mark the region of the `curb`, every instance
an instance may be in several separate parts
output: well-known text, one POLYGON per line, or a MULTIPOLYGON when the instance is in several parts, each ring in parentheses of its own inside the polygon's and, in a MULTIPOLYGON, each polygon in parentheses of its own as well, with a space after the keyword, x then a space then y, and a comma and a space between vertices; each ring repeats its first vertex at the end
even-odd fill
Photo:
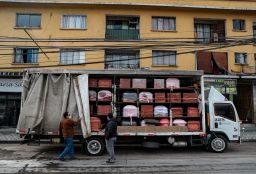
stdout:
POLYGON ((0 144, 20 144, 21 141, 19 140, 9 140, 11 141, 5 140, 0 140, 0 144))
POLYGON ((245 139, 240 141, 242 142, 240 143, 247 142, 256 142, 256 139, 245 139))

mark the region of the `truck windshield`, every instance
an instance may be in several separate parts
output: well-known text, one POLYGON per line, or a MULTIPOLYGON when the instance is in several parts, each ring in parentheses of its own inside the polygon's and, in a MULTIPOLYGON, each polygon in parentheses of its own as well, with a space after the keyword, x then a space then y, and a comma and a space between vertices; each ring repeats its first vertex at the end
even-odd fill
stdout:
POLYGON ((220 116, 233 121, 237 121, 236 120, 234 109, 232 105, 227 103, 215 103, 214 106, 215 116, 220 116))

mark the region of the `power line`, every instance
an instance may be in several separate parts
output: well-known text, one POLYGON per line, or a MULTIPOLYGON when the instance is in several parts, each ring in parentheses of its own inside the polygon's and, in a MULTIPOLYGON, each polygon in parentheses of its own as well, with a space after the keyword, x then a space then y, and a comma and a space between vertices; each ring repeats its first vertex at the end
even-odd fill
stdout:
MULTIPOLYGON (((87 47, 78 46, 78 48, 77 50, 73 48, 75 47, 67 48, 68 47, 60 48, 58 49, 63 49, 63 50, 67 49, 68 52, 87 51, 101 51, 114 49, 131 50, 138 50, 148 48, 155 48, 159 47, 163 49, 165 48, 163 47, 171 47, 167 49, 175 49, 175 47, 184 48, 194 48, 195 46, 198 47, 207 46, 209 45, 195 44, 186 44, 182 43, 181 45, 176 44, 172 44, 169 42, 161 42, 161 45, 157 44, 151 44, 135 46, 131 45, 121 46, 105 46, 107 47, 99 46, 85 46, 87 47), (90 48, 92 49, 87 49, 90 48)), ((59 50, 61 51, 48 51, 38 52, 38 54, 53 53, 60 53, 63 51, 59 50)), ((18 54, 8 53, 2 53, 1 55, 8 55, 12 56, 19 55, 23 55, 22 53, 18 54)), ((231 43, 214 43, 213 46, 222 44, 225 45, 226 45, 231 43)), ((238 42, 247 42, 248 40, 249 39, 243 40, 236 40, 235 43, 238 42)), ((25 48, 32 48, 30 47, 22 47, 25 48)), ((57 49, 59 48, 55 48, 53 49, 57 49)), ((250 42, 250 39, 249 40, 250 42)))
MULTIPOLYGON (((187 51, 178 53, 176 55, 188 54, 193 53, 199 51, 207 51, 219 49, 231 47, 242 45, 248 45, 253 43, 248 41, 247 43, 243 42, 238 43, 230 45, 221 46, 212 48, 204 49, 195 50, 191 51, 187 51)), ((117 60, 107 61, 99 61, 91 62, 76 64, 71 64, 73 65, 72 66, 77 65, 97 64, 112 62, 116 62, 130 60, 140 60, 145 59, 152 58, 152 56, 146 56, 144 57, 128 59, 117 60)), ((71 66, 72 65, 69 64, 65 65, 55 65, 37 66, 33 66, 11 67, 0 67, 0 69, 16 69, 33 68, 41 68, 54 67, 71 66)), ((165 54, 167 55, 155 56, 153 57, 158 57, 174 55, 172 54, 165 54)))
POLYGON ((28 32, 25 28, 24 30, 26 33, 36 45, 49 60, 49 57, 48 56, 38 44, 28 32))
MULTIPOLYGON (((95 37, 90 38, 86 37, 87 38, 81 38, 82 37, 78 38, 40 38, 33 38, 38 42, 59 42, 61 41, 66 42, 64 41, 72 42, 76 41, 81 42, 86 42, 84 41, 91 42, 127 42, 127 40, 114 40, 103 38, 93 38, 95 37)), ((147 38, 143 38, 136 40, 129 40, 129 42, 141 42, 159 40, 168 40, 168 39, 172 40, 179 39, 183 40, 187 39, 192 40, 197 39, 199 38, 191 37, 170 37, 172 38, 164 37, 151 37, 153 38, 148 37, 147 38)), ((32 42, 27 38, 18 37, 0 36, 0 40, 4 40, 9 39, 10 42, 16 39, 17 40, 28 41, 32 42)), ((252 37, 255 35, 245 35, 241 36, 234 36, 225 37, 223 38, 227 39, 246 37, 252 37)), ((159 34, 159 32, 156 33, 159 34)))

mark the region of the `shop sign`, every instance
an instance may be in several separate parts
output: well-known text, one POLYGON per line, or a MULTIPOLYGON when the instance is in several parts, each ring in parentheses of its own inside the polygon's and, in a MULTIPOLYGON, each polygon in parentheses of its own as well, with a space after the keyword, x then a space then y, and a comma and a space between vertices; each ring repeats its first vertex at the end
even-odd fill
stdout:
POLYGON ((225 94, 237 94, 237 80, 235 79, 222 79, 210 78, 206 78, 204 82, 205 86, 205 90, 210 90, 211 86, 212 86, 217 89, 220 93, 225 94))
POLYGON ((0 92, 22 92, 22 79, 8 79, 0 78, 0 92))

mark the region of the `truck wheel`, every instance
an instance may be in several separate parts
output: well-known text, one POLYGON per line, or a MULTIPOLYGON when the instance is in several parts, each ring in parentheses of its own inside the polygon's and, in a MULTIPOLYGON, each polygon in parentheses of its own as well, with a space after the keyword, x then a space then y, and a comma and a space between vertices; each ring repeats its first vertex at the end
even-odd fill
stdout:
POLYGON ((210 149, 212 152, 221 153, 225 151, 228 145, 228 143, 226 139, 226 138, 221 135, 216 135, 218 136, 214 136, 211 140, 209 146, 210 144, 210 149))
POLYGON ((103 140, 100 138, 91 138, 87 140, 86 140, 83 147, 84 147, 84 149, 85 153, 91 156, 98 156, 103 154, 105 147, 103 140))

